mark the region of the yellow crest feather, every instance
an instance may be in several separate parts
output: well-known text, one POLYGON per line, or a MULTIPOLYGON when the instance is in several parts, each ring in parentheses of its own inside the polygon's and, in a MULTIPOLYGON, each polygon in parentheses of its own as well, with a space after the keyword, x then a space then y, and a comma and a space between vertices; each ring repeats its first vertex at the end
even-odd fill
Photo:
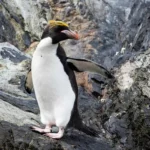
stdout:
POLYGON ((51 26, 49 27, 53 27, 58 25, 59 26, 63 26, 68 27, 70 26, 66 23, 62 21, 51 20, 47 23, 51 26))

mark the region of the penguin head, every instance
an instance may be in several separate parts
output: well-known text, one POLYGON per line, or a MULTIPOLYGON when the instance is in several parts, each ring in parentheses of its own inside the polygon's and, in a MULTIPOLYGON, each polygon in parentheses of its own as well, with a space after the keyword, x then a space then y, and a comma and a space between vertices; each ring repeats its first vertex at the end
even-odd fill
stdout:
POLYGON ((46 38, 47 37, 51 37, 52 39, 52 43, 55 44, 59 43, 61 41, 68 39, 73 39, 77 40, 79 39, 79 35, 75 32, 69 29, 69 28, 68 24, 62 21, 60 21, 50 20, 42 35, 42 39, 46 38))

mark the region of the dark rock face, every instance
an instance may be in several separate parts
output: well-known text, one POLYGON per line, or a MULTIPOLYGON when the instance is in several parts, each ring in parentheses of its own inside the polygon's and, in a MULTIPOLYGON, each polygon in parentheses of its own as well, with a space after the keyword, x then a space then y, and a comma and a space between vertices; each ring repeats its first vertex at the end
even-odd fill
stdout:
MULTIPOLYGON (((97 26, 97 30, 96 37, 91 43, 98 51, 98 55, 95 55, 93 59, 103 64, 109 68, 120 65, 121 64, 139 52, 147 50, 149 47, 149 8, 150 2, 148 1, 132 0, 134 1, 126 0, 122 1, 116 0, 111 1, 107 0, 103 1, 105 0, 100 1, 96 0, 95 1, 85 0, 85 2, 81 0, 79 4, 84 3, 81 5, 86 5, 89 9, 91 13, 92 17, 95 21, 97 26)), ((85 11, 87 10, 82 8, 81 11, 85 11)))
POLYGON ((1 42, 9 42, 16 46, 21 50, 25 50, 30 45, 32 41, 39 40, 41 36, 45 23, 46 22, 51 19, 52 12, 48 1, 40 0, 37 2, 33 0, 24 2, 25 1, 13 0, 14 1, 1 0, 0 3, 0 26, 1 42))
POLYGON ((101 150, 110 150, 110 147, 105 143, 104 145, 104 142, 98 139, 94 139, 85 135, 80 134, 80 137, 78 132, 71 132, 71 134, 67 133, 62 140, 56 141, 58 140, 52 140, 48 138, 41 135, 39 135, 31 131, 28 125, 22 126, 20 126, 20 127, 13 124, 11 124, 7 122, 1 122, 0 128, 0 132, 2 136, 0 138, 0 148, 3 149, 22 149, 29 150, 27 149, 40 150, 52 150, 54 149, 63 150, 67 149, 72 150, 76 149, 79 150, 86 150, 88 149, 93 150, 101 148, 101 150))
POLYGON ((22 54, 22 55, 17 53, 16 51, 12 49, 7 47, 3 47, 2 50, 4 51, 1 51, 1 57, 4 59, 9 58, 9 60, 15 63, 21 62, 22 61, 28 58, 22 54))
MULTIPOLYGON (((150 32, 149 27, 149 15, 150 1, 143 1, 135 0, 131 1, 127 0, 123 1, 116 0, 94 1, 85 0, 85 1, 80 0, 78 4, 81 13, 86 17, 90 16, 96 23, 96 32, 95 37, 90 43, 97 51, 97 53, 91 53, 91 59, 98 62, 102 64, 108 68, 113 68, 115 75, 117 81, 110 86, 108 90, 109 96, 100 108, 101 112, 95 116, 100 123, 102 124, 97 127, 102 131, 104 131, 105 138, 112 139, 115 144, 116 149, 149 149, 149 136, 150 132, 149 117, 149 88, 149 69, 147 68, 149 65, 149 36, 150 32), (87 7, 90 11, 88 14, 86 13, 87 7), (80 7, 82 5, 85 7, 80 7)), ((100 81, 102 80, 96 77, 100 81)))
POLYGON ((0 27, 0 42, 4 42, 11 41, 9 42, 13 41, 12 42, 15 46, 15 43, 13 42, 16 42, 11 40, 13 39, 15 38, 15 33, 16 35, 14 28, 13 27, 5 17, 3 13, 1 11, 0 14, 0 24, 1 22, 0 27), (7 35, 9 36, 4 36, 7 35))

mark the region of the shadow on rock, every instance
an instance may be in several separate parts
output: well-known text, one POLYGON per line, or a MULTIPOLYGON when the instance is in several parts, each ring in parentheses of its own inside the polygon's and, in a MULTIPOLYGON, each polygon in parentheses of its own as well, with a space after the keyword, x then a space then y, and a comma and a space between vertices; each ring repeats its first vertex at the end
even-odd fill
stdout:
POLYGON ((29 125, 19 126, 9 123, 10 122, 1 121, 0 124, 0 148, 4 150, 5 149, 23 149, 42 150, 57 150, 55 149, 62 150, 67 150, 65 149, 71 150, 75 150, 73 149, 80 150, 99 150, 100 147, 101 149, 102 150, 109 150, 111 149, 108 143, 107 142, 100 139, 93 138, 88 136, 84 134, 82 134, 77 131, 71 131, 71 133, 68 132, 61 140, 54 140, 39 134, 32 132, 29 127, 31 126, 29 125))

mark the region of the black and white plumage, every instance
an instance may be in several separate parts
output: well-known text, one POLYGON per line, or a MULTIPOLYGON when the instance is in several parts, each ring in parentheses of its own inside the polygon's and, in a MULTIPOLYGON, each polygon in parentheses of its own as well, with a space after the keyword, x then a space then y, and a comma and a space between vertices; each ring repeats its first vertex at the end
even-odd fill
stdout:
MULTIPOLYGON (((88 70, 88 66, 89 66, 90 71, 94 71, 93 66, 97 73, 102 73, 104 76, 111 77, 110 73, 105 69, 97 64, 94 63, 87 60, 75 59, 67 58, 65 53, 63 49, 60 45, 59 42, 63 40, 70 39, 68 38, 78 39, 78 35, 75 32, 71 31, 66 23, 59 21, 50 21, 49 25, 48 25, 43 33, 42 38, 36 49, 33 56, 32 63, 32 79, 27 79, 26 85, 32 85, 28 83, 33 81, 33 85, 35 93, 38 103, 40 110, 41 122, 46 125, 45 130, 37 127, 33 127, 33 130, 43 133, 52 138, 60 138, 63 136, 65 128, 68 126, 74 127, 90 135, 96 135, 96 132, 92 129, 83 125, 82 121, 80 118, 77 107, 78 89, 75 77, 74 70, 79 71, 83 71, 88 70), (54 124, 56 126, 60 129, 58 133, 50 133, 51 128, 54 124)), ((31 78, 31 71, 28 77, 31 78)), ((27 87, 28 90, 28 86, 27 87)))

